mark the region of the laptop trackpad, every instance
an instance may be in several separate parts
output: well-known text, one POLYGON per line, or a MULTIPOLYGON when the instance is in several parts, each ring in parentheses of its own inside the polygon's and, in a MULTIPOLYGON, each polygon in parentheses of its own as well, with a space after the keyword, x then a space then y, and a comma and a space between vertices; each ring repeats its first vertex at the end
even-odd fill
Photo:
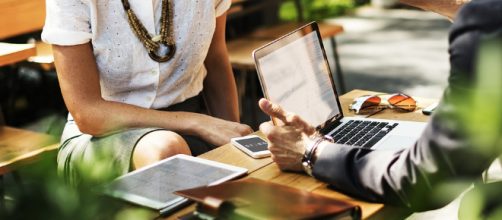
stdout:
POLYGON ((414 145, 416 141, 416 138, 412 137, 395 135, 391 135, 387 138, 386 138, 381 142, 376 145, 373 149, 378 150, 391 150, 395 151, 400 150, 407 148, 408 148, 414 145))

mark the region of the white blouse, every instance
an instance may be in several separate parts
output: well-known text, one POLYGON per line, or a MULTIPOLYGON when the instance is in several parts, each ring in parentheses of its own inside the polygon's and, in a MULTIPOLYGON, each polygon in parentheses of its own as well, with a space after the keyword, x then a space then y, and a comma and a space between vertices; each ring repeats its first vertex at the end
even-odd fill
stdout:
MULTIPOLYGON (((57 45, 74 45, 83 44, 91 41, 99 70, 101 91, 102 95, 105 100, 120 102, 148 108, 163 108, 183 101, 202 92, 203 82, 207 72, 204 63, 216 27, 216 18, 224 13, 230 6, 232 0, 173 0, 173 9, 174 37, 176 45, 176 53, 172 60, 164 63, 159 63, 151 59, 143 45, 134 34, 128 22, 121 0, 46 0, 47 15, 42 37, 45 42, 57 45)), ((129 0, 132 9, 144 25, 150 34, 159 34, 162 0, 129 0)))

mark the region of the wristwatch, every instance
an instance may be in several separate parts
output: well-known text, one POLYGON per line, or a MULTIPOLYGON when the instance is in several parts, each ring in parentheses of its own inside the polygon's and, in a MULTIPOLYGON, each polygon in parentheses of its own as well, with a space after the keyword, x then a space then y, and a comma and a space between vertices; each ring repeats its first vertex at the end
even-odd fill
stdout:
POLYGON ((318 137, 313 140, 310 140, 305 147, 305 153, 303 153, 302 162, 303 170, 310 176, 312 176, 312 169, 314 165, 312 161, 313 156, 315 152, 315 151, 319 145, 323 140, 322 138, 318 137))
POLYGON ((302 165, 304 170, 309 176, 313 176, 313 166, 315 161, 313 161, 316 151, 319 145, 324 141, 333 142, 333 138, 330 136, 324 136, 317 137, 313 140, 311 140, 307 143, 305 147, 305 151, 302 158, 302 165))

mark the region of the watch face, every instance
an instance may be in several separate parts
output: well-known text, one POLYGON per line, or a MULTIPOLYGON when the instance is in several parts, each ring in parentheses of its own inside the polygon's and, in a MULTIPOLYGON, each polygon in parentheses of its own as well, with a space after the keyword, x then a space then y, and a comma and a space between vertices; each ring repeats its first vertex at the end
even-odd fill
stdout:
POLYGON ((306 173, 310 176, 312 176, 312 166, 310 162, 311 161, 306 161, 302 162, 303 169, 305 172, 306 173))

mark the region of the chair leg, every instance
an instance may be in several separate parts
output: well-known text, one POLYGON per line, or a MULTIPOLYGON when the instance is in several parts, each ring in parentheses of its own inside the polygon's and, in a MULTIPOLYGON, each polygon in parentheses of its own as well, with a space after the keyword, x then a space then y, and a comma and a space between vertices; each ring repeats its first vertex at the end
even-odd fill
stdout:
POLYGON ((21 176, 20 176, 19 172, 15 171, 11 172, 13 179, 21 191, 22 192, 24 192, 24 186, 22 182, 21 176))
POLYGON ((0 175, 0 212, 6 211, 5 210, 5 195, 4 186, 5 188, 4 181, 4 176, 2 175, 0 175))
POLYGON ((257 75, 256 71, 246 69, 245 72, 249 79, 248 83, 250 90, 251 107, 251 123, 254 130, 258 127, 258 122, 257 111, 260 111, 257 107, 258 95, 257 80, 257 75))
POLYGON ((246 88, 246 80, 247 74, 246 72, 241 70, 242 69, 233 69, 236 82, 238 97, 238 102, 240 115, 242 115, 244 111, 245 94, 246 88))
POLYGON ((345 81, 343 75, 340 62, 339 57, 337 50, 337 44, 335 38, 336 37, 331 37, 331 41, 333 53, 334 62, 335 64, 335 70, 336 78, 340 87, 339 90, 343 95, 346 91, 345 81))

